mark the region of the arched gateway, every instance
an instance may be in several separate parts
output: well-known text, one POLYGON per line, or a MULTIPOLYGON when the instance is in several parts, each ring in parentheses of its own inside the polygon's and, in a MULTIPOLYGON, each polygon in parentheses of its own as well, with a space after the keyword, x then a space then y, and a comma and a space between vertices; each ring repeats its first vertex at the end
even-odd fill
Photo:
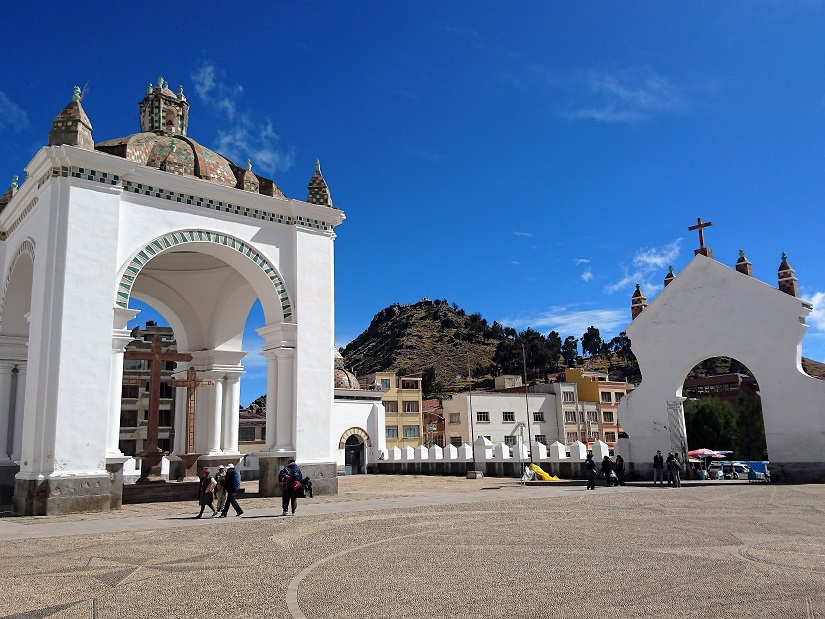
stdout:
POLYGON ((682 386, 689 371, 699 362, 710 357, 726 356, 736 358, 753 372, 759 383, 768 452, 772 469, 785 471, 793 481, 825 482, 825 382, 803 373, 801 362, 801 343, 807 327, 805 320, 813 307, 798 297, 797 280, 784 255, 778 271, 778 289, 753 279, 751 265, 741 252, 735 270, 714 260, 703 242, 695 257, 677 277, 670 272, 665 280, 665 289, 649 304, 638 286, 632 304, 633 321, 626 329, 642 373, 642 381, 638 388, 623 399, 619 409, 619 419, 628 436, 617 443, 616 452, 622 455, 633 471, 646 478, 652 475, 652 459, 657 449, 682 451, 685 435, 682 386))
MULTIPOLYGON (((260 330, 267 367, 266 446, 259 455, 262 494, 276 492, 275 472, 294 456, 319 492, 337 492, 335 439, 330 434, 333 403, 333 277, 335 228, 345 215, 334 207, 318 164, 310 182, 307 202, 286 198, 273 180, 254 175, 249 160, 243 168, 187 137, 189 105, 182 91, 174 94, 161 77, 140 103, 140 133, 96 144, 77 89, 71 103, 55 118, 47 144, 27 166, 27 181, 18 188, 16 182, 0 199, 0 258, 5 276, 0 321, 0 503, 13 493, 14 512, 24 515, 110 509, 121 501, 123 455, 118 448, 124 347, 132 339, 126 325, 138 312, 127 307, 131 297, 151 304, 171 322, 179 352, 191 355, 191 362, 176 365, 176 378, 183 379, 190 365, 208 385, 199 390, 193 433, 186 439, 204 463, 237 459, 239 387, 243 369, 242 335, 252 303, 260 299, 266 323, 260 330)), ((183 414, 177 415, 173 458, 186 452, 183 414)), ((185 389, 177 389, 178 408, 185 409, 185 389)))

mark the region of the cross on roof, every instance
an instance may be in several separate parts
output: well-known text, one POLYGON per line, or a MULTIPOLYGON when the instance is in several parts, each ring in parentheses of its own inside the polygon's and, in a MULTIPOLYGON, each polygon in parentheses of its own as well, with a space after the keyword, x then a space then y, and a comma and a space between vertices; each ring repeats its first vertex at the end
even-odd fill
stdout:
POLYGON ((689 231, 697 230, 699 231, 700 249, 702 250, 706 249, 704 239, 704 235, 703 228, 708 227, 714 224, 711 222, 702 222, 701 218, 697 218, 697 225, 688 227, 689 231))

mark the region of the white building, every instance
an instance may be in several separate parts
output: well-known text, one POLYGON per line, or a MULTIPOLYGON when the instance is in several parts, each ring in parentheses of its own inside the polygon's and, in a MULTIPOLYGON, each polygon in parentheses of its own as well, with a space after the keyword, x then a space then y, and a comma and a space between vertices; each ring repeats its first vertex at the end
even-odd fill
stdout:
MULTIPOLYGON (((119 472, 125 458, 118 447, 124 345, 130 340, 127 322, 138 313, 128 307, 133 296, 160 311, 173 328, 179 351, 191 353, 191 363, 178 363, 180 373, 192 364, 213 386, 199 390, 193 448, 204 465, 239 459, 238 440, 239 382, 243 373, 242 335, 251 304, 260 299, 265 318, 263 354, 267 360, 267 398, 266 444, 260 453, 262 494, 277 493, 276 471, 290 457, 296 458, 319 492, 337 492, 337 439, 330 436, 333 415, 334 229, 345 217, 333 204, 318 165, 312 177, 306 202, 285 197, 274 181, 254 175, 250 161, 243 168, 189 138, 189 105, 182 91, 174 94, 161 77, 140 103, 140 133, 95 144, 90 120, 81 106, 79 88, 69 105, 55 118, 48 142, 26 166, 26 181, 0 196, 0 264, 5 275, 0 318, 0 486, 12 482, 14 511, 22 515, 109 509, 120 501, 119 472)), ((177 427, 173 455, 184 455, 186 428, 177 427)))

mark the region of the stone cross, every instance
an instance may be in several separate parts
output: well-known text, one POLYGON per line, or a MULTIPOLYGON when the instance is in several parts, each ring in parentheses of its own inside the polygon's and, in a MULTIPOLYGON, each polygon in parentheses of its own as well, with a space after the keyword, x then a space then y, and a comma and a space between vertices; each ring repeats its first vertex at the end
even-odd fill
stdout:
POLYGON ((177 353, 163 352, 163 344, 159 335, 155 334, 152 340, 151 350, 147 352, 131 350, 124 353, 125 359, 142 360, 150 361, 150 391, 147 434, 147 441, 145 449, 139 455, 149 455, 162 453, 158 446, 159 407, 162 361, 192 361, 192 356, 185 353, 177 353))
POLYGON ((194 419, 196 408, 196 391, 198 387, 212 386, 214 382, 210 380, 197 380, 197 372, 194 367, 189 367, 187 371, 186 379, 172 380, 168 383, 174 387, 186 387, 187 391, 187 402, 185 432, 185 454, 194 453, 194 419))
POLYGON ((714 224, 711 222, 702 222, 701 218, 697 218, 697 225, 689 227, 689 231, 698 230, 699 234, 700 245, 700 249, 705 249, 704 235, 703 228, 711 226, 714 224))

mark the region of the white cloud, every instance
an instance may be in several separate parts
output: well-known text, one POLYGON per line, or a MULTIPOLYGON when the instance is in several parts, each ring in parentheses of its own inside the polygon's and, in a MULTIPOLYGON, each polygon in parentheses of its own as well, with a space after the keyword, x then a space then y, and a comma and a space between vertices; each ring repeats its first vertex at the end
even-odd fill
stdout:
POLYGON ((514 231, 512 234, 516 236, 523 237, 533 237, 533 234, 528 232, 518 231, 514 231))
POLYGON ((813 309, 807 320, 810 326, 819 331, 825 332, 825 292, 816 292, 805 299, 813 305, 813 309))
POLYGON ((583 101, 573 110, 565 114, 567 118, 575 120, 592 120, 609 123, 643 121, 657 114, 685 112, 689 107, 682 89, 663 76, 648 68, 612 72, 604 71, 590 71, 583 80, 588 93, 582 94, 583 101))
POLYGON ((578 258, 574 260, 576 265, 586 264, 590 263, 590 260, 588 259, 582 258, 578 258))
POLYGON ((594 309, 574 311, 569 310, 565 307, 552 307, 547 311, 535 316, 515 319, 503 319, 499 322, 517 329, 523 329, 529 327, 543 331, 556 331, 564 337, 568 335, 579 337, 592 325, 599 329, 603 337, 607 334, 617 332, 618 328, 623 327, 630 322, 630 314, 628 309, 594 309))
POLYGON ((203 64, 199 69, 190 75, 194 85, 196 93, 202 102, 227 115, 231 121, 235 118, 237 106, 237 101, 243 93, 243 87, 239 85, 229 85, 222 81, 218 81, 218 72, 214 64, 203 64))
POLYGON ((623 266, 623 277, 617 281, 604 287, 605 293, 610 294, 637 284, 642 286, 649 298, 652 293, 660 288, 662 284, 653 283, 651 278, 656 272, 660 271, 673 262, 679 256, 682 239, 679 238, 669 244, 656 248, 643 248, 638 250, 633 258, 631 267, 623 266))
POLYGON ((592 270, 591 269, 587 269, 584 273, 581 274, 581 278, 584 282, 588 282, 592 280, 593 276, 592 270))
POLYGON ((0 131, 5 130, 7 127, 15 132, 18 132, 28 127, 29 123, 26 112, 9 98, 4 92, 0 92, 0 131))

